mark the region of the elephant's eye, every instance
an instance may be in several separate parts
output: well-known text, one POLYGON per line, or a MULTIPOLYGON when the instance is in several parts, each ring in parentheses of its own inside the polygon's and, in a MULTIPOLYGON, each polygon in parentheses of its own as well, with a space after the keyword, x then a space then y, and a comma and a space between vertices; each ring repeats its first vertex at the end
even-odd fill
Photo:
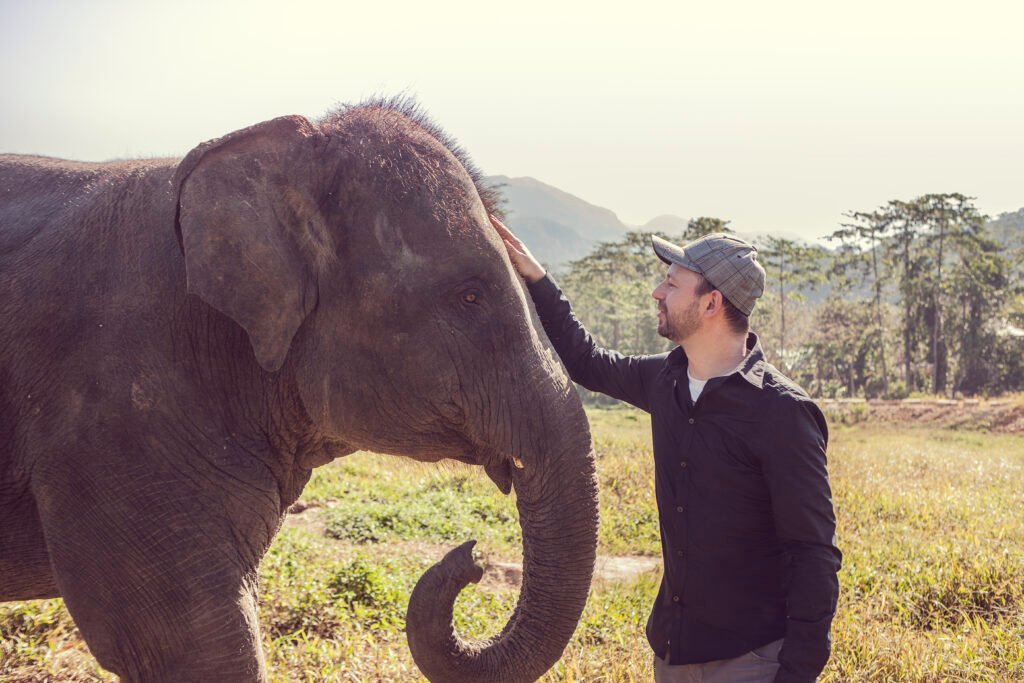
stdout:
POLYGON ((456 305, 460 305, 465 308, 475 310, 485 304, 485 300, 484 293, 486 285, 477 277, 471 277, 459 283, 449 291, 449 301, 456 305))

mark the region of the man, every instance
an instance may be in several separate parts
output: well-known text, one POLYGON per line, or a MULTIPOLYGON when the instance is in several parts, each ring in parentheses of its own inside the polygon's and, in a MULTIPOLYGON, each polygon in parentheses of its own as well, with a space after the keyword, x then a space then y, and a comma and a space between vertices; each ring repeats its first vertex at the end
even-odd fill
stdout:
POLYGON ((680 346, 667 354, 627 357, 598 347, 571 311, 570 304, 529 251, 500 221, 491 217, 518 272, 524 278, 546 331, 574 382, 630 403, 651 414, 664 572, 661 587, 647 625, 647 638, 655 653, 656 682, 811 682, 820 674, 830 656, 830 625, 836 609, 841 554, 835 543, 835 521, 826 466, 827 425, 821 412, 802 390, 766 361, 756 335, 748 331, 748 317, 764 289, 765 275, 752 245, 724 233, 709 234, 681 248, 654 236, 654 253, 669 266, 665 278, 651 293, 658 305, 658 332, 680 346))

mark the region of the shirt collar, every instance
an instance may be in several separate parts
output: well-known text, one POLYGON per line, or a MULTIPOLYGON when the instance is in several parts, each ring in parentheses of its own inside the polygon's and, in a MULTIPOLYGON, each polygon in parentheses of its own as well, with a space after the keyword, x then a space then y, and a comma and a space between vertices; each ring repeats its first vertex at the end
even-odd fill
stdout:
POLYGON ((745 357, 734 372, 738 373, 754 386, 759 389, 763 388, 763 383, 766 361, 758 336, 754 332, 749 332, 746 343, 747 353, 745 357))
MULTIPOLYGON (((746 341, 746 354, 736 368, 726 376, 737 374, 758 389, 763 388, 763 383, 766 361, 758 336, 754 332, 749 332, 746 341)), ((688 367, 688 360, 682 348, 678 347, 668 355, 667 362, 669 370, 674 373, 685 373, 688 367)))

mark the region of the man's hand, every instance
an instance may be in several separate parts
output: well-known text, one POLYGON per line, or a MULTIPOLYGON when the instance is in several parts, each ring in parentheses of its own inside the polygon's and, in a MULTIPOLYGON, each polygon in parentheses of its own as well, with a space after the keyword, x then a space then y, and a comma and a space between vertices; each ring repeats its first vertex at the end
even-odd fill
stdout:
POLYGON ((502 239, 514 268, 524 279, 529 285, 541 280, 546 274, 542 266, 533 256, 527 247, 499 220, 495 216, 488 214, 491 223, 502 239))

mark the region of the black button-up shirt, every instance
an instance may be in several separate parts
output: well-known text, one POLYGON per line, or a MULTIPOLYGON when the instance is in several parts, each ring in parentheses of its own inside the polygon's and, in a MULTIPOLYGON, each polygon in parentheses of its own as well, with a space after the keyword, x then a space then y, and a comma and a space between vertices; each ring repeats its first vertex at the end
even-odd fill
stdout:
POLYGON ((827 662, 830 651, 830 625, 836 609, 841 554, 835 543, 836 525, 826 467, 827 424, 821 412, 804 391, 767 362, 755 334, 748 335, 746 358, 729 376, 710 378, 695 404, 690 400, 686 357, 681 347, 661 355, 628 357, 598 347, 573 314, 569 304, 550 277, 528 287, 544 327, 573 380, 587 388, 618 398, 650 413, 653 433, 656 487, 664 565, 663 581, 647 625, 647 637, 656 654, 676 665, 732 658, 784 637, 777 681, 813 681, 827 662))

